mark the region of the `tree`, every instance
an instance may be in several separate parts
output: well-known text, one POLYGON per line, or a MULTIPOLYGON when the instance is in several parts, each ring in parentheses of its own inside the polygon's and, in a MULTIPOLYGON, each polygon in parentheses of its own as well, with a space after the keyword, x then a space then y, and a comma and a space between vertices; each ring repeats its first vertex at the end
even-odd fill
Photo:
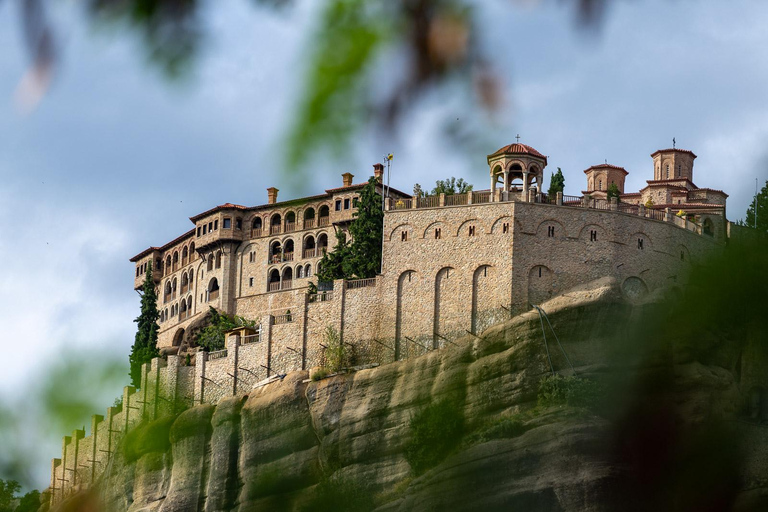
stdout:
POLYGON ((324 343, 326 347, 325 356, 328 368, 333 372, 338 372, 347 362, 346 346, 344 345, 338 332, 332 325, 327 325, 324 334, 324 343))
POLYGON ((442 193, 447 195, 462 194, 472 190, 474 186, 466 182, 461 177, 458 181, 454 176, 445 180, 436 180, 436 187, 431 191, 431 195, 438 195, 442 193))
POLYGON ((36 489, 25 494, 21 499, 18 506, 14 512, 36 512, 40 507, 40 492, 36 489))
POLYGON ((337 244, 331 252, 326 253, 318 264, 316 274, 319 281, 331 281, 335 279, 364 278, 374 277, 380 271, 383 231, 383 215, 381 197, 376 191, 377 180, 372 177, 361 191, 357 205, 357 210, 353 215, 354 219, 349 228, 352 239, 351 243, 347 241, 346 234, 342 231, 336 232, 337 244))
POLYGON ((768 181, 767 181, 758 194, 754 198, 747 210, 746 214, 745 225, 756 229, 762 232, 768 232, 768 181))
POLYGON ((420 184, 416 183, 413 187, 413 196, 414 198, 418 198, 423 197, 424 193, 420 184))
POLYGON ((210 323, 203 329, 199 333, 196 340, 197 344, 209 351, 220 350, 225 348, 225 335, 226 331, 239 327, 244 327, 255 328, 256 324, 255 321, 248 320, 240 316, 223 314, 209 305, 209 311, 210 323))
POLYGON ((353 215, 354 219, 349 228, 352 239, 346 257, 343 261, 342 267, 345 277, 368 278, 375 277, 381 268, 381 261, 383 230, 383 222, 384 214, 382 210, 382 198, 376 191, 377 180, 372 176, 360 193, 357 210, 353 215))
POLYGON ((331 281, 345 277, 343 270, 343 262, 346 258, 349 251, 349 245, 346 239, 346 233, 337 230, 336 235, 337 243, 333 250, 324 254, 317 266, 316 275, 319 281, 331 281))
POLYGON ((558 192, 564 192, 565 180, 560 167, 557 168, 557 173, 551 173, 550 185, 548 191, 548 197, 555 197, 558 192))
POLYGON ((0 478, 0 512, 11 512, 14 510, 13 506, 13 502, 15 498, 15 494, 20 488, 20 484, 14 480, 10 480, 6 481, 0 478))
POLYGON ((608 188, 607 191, 607 199, 609 200, 613 197, 617 197, 617 202, 620 201, 620 192, 618 187, 615 183, 611 183, 608 188))
POLYGON ((159 315, 157 308, 157 296, 152 276, 152 263, 149 262, 146 273, 141 298, 141 314, 134 321, 138 324, 138 328, 129 358, 130 366, 130 374, 132 385, 138 388, 141 384, 141 366, 159 355, 157 347, 157 333, 159 329, 157 322, 159 315))

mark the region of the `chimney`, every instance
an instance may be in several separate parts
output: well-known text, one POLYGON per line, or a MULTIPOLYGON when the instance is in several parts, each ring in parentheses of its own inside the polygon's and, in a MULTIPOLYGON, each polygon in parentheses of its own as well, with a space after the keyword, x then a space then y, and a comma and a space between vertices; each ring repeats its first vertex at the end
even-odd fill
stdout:
POLYGON ((380 163, 377 163, 373 165, 374 169, 374 177, 376 178, 377 182, 382 183, 383 179, 384 166, 380 163))
POLYGON ((275 204, 277 201, 277 196, 279 191, 280 190, 274 187, 271 187, 267 189, 268 195, 268 204, 275 204))
POLYGON ((355 176, 348 172, 343 174, 342 175, 343 181, 343 185, 344 187, 348 187, 352 185, 352 181, 354 177, 355 176))

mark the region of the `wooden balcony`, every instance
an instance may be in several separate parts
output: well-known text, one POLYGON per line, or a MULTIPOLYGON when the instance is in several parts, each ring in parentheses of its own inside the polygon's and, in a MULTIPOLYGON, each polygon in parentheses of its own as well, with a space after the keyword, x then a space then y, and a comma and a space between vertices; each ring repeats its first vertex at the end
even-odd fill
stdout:
POLYGON ((262 231, 264 231, 260 228, 256 229, 252 229, 251 232, 251 237, 254 238, 260 237, 263 236, 262 231))
POLYGON ((286 222, 285 225, 285 231, 286 233, 295 231, 296 225, 296 223, 294 222, 286 222))
POLYGON ((318 217, 318 227, 322 227, 327 226, 330 224, 329 218, 331 218, 329 216, 325 216, 323 217, 318 217))
POLYGON ((294 259, 294 253, 292 252, 288 252, 283 254, 283 261, 293 261, 294 259))
POLYGON ((310 229, 314 228, 316 224, 316 219, 314 218, 310 218, 312 219, 304 219, 304 229, 310 229))
POLYGON ((272 225, 274 226, 270 226, 270 235, 279 234, 281 233, 281 226, 279 225, 272 225))
POLYGON ((307 259, 316 257, 317 249, 316 248, 312 248, 310 249, 304 249, 303 254, 303 259, 307 259))
POLYGON ((219 296, 219 289, 212 291, 209 292, 209 296, 208 297, 209 301, 216 300, 219 296))
POLYGON ((280 289, 280 282, 270 282, 268 285, 268 291, 270 292, 279 291, 280 289))

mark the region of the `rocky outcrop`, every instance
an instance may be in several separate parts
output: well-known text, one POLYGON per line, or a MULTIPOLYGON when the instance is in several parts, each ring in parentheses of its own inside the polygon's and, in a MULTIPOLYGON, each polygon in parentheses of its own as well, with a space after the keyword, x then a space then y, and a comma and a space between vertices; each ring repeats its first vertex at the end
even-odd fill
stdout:
POLYGON ((648 340, 648 320, 657 316, 658 303, 634 304, 625 303, 610 279, 571 291, 543 305, 558 339, 537 312, 530 312, 488 329, 481 337, 468 336, 449 348, 417 358, 312 382, 306 372, 296 372, 243 396, 223 400, 215 406, 202 405, 137 428, 163 442, 140 443, 145 448, 119 449, 95 489, 110 510, 149 511, 264 511, 323 510, 332 502, 337 510, 376 509, 382 511, 438 510, 648 510, 670 502, 685 510, 687 504, 721 504, 744 509, 768 504, 765 451, 768 447, 764 424, 737 421, 745 399, 736 373, 738 353, 727 343, 716 343, 704 359, 687 349, 678 350, 673 340, 648 340), (450 403, 463 422, 462 434, 446 456, 417 476, 408 457, 414 418, 436 403, 450 403), (600 400, 589 409, 561 405, 537 406, 540 380, 554 369, 571 376, 571 364, 580 377, 601 383, 600 400), (502 421, 515 428, 498 429, 502 421), (542 324, 548 337, 546 347, 542 335, 542 324))

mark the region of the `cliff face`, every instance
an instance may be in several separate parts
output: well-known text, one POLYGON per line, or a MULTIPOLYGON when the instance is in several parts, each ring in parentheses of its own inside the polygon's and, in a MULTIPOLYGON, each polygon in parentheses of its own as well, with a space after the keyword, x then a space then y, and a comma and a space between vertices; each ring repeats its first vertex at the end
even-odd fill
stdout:
MULTIPOLYGON (((674 339, 641 347, 630 332, 643 332, 657 305, 627 305, 608 280, 553 300, 545 306, 558 337, 580 377, 600 383, 597 402, 588 408, 560 405, 536 407, 542 377, 550 372, 547 348, 555 369, 569 375, 573 372, 548 327, 546 348, 537 313, 527 313, 487 330, 480 339, 469 335, 450 348, 413 359, 309 383, 307 372, 295 372, 244 397, 225 399, 215 406, 203 405, 141 427, 126 438, 99 482, 95 492, 110 510, 144 511, 363 510, 637 510, 742 508, 768 505, 766 470, 767 430, 757 422, 737 421, 746 397, 739 384, 743 360, 737 347, 713 335, 706 359, 674 346, 674 339), (414 472, 415 419, 443 404, 448 412, 443 426, 457 438, 434 463, 414 472)), ((443 425, 439 415, 430 427, 439 431, 443 425)))

